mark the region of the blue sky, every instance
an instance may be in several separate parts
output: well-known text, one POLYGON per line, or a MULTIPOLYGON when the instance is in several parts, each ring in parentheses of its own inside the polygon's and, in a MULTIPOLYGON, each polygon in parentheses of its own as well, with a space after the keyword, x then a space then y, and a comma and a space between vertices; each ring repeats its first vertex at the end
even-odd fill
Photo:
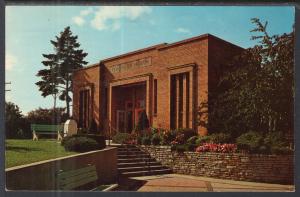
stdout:
MULTIPOLYGON (((88 53, 86 60, 91 64, 103 59, 138 49, 165 42, 170 43, 202 34, 209 33, 245 48, 253 46, 256 42, 250 40, 251 35, 250 30, 254 28, 249 19, 256 17, 269 22, 268 31, 272 34, 279 34, 291 31, 294 23, 294 7, 272 6, 259 7, 255 6, 241 6, 237 7, 231 6, 159 6, 149 7, 145 6, 125 7, 111 7, 99 6, 95 7, 85 6, 6 6, 6 13, 6 82, 10 81, 13 83, 6 88, 13 90, 6 93, 6 100, 16 103, 24 114, 39 107, 52 107, 53 101, 52 97, 43 98, 35 84, 39 79, 35 75, 42 67, 43 53, 52 53, 53 49, 50 40, 60 33, 66 26, 70 26, 73 34, 78 35, 78 40, 81 44, 81 48, 88 53)), ((64 102, 58 105, 64 106, 64 102)))

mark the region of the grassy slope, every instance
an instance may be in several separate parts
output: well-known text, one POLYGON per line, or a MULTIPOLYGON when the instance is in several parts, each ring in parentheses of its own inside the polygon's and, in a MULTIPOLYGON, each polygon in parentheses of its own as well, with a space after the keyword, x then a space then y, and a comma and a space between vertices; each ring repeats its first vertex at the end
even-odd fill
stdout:
POLYGON ((17 139, 19 140, 6 140, 6 147, 5 156, 6 158, 5 163, 5 167, 7 168, 20 165, 27 164, 39 161, 56 158, 59 157, 75 154, 75 152, 67 152, 65 151, 63 146, 61 146, 59 142, 55 140, 41 140, 37 141, 27 140, 21 140, 17 139))

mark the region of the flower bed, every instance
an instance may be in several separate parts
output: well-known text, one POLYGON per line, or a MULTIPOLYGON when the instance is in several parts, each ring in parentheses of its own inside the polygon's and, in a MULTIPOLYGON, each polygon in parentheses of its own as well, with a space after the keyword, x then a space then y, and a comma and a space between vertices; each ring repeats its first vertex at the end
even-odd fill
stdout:
POLYGON ((243 152, 265 154, 289 154, 293 153, 284 137, 282 133, 262 133, 251 131, 243 134, 236 138, 231 137, 231 135, 227 133, 216 133, 206 136, 199 136, 195 130, 191 129, 184 129, 168 130, 161 128, 148 128, 141 131, 136 131, 130 134, 126 133, 118 133, 113 138, 114 142, 122 144, 145 145, 170 145, 172 151, 182 152, 187 151, 195 151, 199 153, 204 152, 243 152))

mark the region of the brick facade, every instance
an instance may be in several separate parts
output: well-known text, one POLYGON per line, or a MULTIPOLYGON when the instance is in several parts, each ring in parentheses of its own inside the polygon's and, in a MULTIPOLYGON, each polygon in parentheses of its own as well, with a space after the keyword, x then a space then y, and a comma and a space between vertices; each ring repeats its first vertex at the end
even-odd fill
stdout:
POLYGON ((116 128, 120 129, 124 124, 127 130, 133 129, 137 119, 138 114, 141 110, 145 110, 151 125, 155 127, 173 128, 186 127, 197 129, 200 135, 204 135, 207 133, 206 129, 198 127, 196 123, 196 114, 197 106, 203 101, 208 101, 208 92, 212 91, 222 73, 222 67, 226 61, 243 50, 242 48, 208 34, 207 34, 170 44, 161 44, 122 55, 102 60, 98 63, 82 69, 75 71, 73 77, 74 84, 73 89, 73 118, 83 126, 82 119, 84 113, 88 113, 88 122, 94 119, 98 126, 98 131, 106 133, 111 129, 111 132, 116 132, 116 128), (79 92, 88 88, 90 97, 84 99, 79 92), (82 108, 82 106, 88 106, 88 109, 82 108))

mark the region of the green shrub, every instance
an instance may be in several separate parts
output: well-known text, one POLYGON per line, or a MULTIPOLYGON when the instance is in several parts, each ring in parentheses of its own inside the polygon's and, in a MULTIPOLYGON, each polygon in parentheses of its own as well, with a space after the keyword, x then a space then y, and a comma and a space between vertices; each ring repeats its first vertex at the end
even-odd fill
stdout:
POLYGON ((198 138, 195 142, 195 144, 199 146, 203 144, 204 143, 209 143, 211 140, 210 136, 198 136, 198 138))
POLYGON ((127 141, 129 140, 130 136, 130 134, 126 133, 122 133, 118 132, 115 136, 112 137, 112 140, 114 143, 123 144, 127 141))
POLYGON ((142 136, 140 135, 138 136, 137 137, 137 144, 140 145, 142 144, 142 136))
POLYGON ((186 145, 172 145, 171 147, 171 151, 182 152, 186 151, 186 145))
POLYGON ((194 136, 197 136, 198 134, 195 130, 187 128, 182 128, 184 129, 180 128, 182 129, 177 129, 177 135, 183 134, 184 135, 184 139, 183 139, 185 143, 189 138, 190 138, 194 136))
POLYGON ((167 145, 168 145, 174 140, 175 140, 177 133, 177 131, 175 130, 170 130, 172 131, 167 131, 163 132, 162 137, 162 144, 167 145))
POLYGON ((210 140, 212 143, 221 144, 225 143, 229 143, 233 140, 231 140, 231 135, 227 133, 215 133, 210 135, 210 140))
POLYGON ((74 136, 83 137, 87 137, 95 140, 98 144, 100 148, 105 148, 106 146, 105 136, 94 134, 78 134, 74 136))
POLYGON ((291 154, 293 152, 289 147, 283 146, 274 146, 276 145, 272 146, 270 151, 271 151, 272 154, 291 154))
POLYGON ((61 145, 64 146, 66 142, 67 141, 72 138, 85 137, 90 138, 94 140, 98 143, 99 148, 105 148, 106 146, 105 137, 101 135, 91 134, 75 134, 75 135, 64 137, 61 142, 61 145))
POLYGON ((189 144, 185 144, 185 150, 188 151, 195 151, 195 150, 197 146, 196 144, 192 144, 188 143, 189 144))
POLYGON ((82 137, 72 136, 64 141, 63 145, 66 151, 83 152, 85 152, 100 149, 99 144, 95 140, 88 137, 82 137))
POLYGON ((138 119, 138 122, 135 129, 138 131, 141 131, 146 129, 149 128, 150 124, 149 125, 149 120, 148 118, 145 110, 143 110, 140 115, 138 119))
POLYGON ((197 139, 198 141, 198 136, 194 136, 190 137, 187 141, 188 144, 196 144, 197 139))
POLYGON ((151 143, 151 138, 149 136, 146 136, 142 137, 141 141, 142 145, 150 145, 151 143))
POLYGON ((280 132, 269 132, 271 133, 267 133, 264 139, 264 143, 267 147, 278 146, 282 146, 282 147, 287 145, 287 143, 284 139, 284 135, 280 132))
POLYGON ((151 139, 152 146, 153 145, 159 145, 161 142, 162 141, 160 135, 158 134, 154 134, 151 139))
POLYGON ((246 150, 253 153, 258 152, 259 152, 259 148, 263 145, 263 137, 260 133, 252 131, 243 134, 236 139, 237 146, 239 149, 246 150))
POLYGON ((71 135, 73 136, 69 136, 63 137, 63 138, 61 142, 61 145, 64 146, 66 141, 67 141, 74 136, 76 135, 71 135))

